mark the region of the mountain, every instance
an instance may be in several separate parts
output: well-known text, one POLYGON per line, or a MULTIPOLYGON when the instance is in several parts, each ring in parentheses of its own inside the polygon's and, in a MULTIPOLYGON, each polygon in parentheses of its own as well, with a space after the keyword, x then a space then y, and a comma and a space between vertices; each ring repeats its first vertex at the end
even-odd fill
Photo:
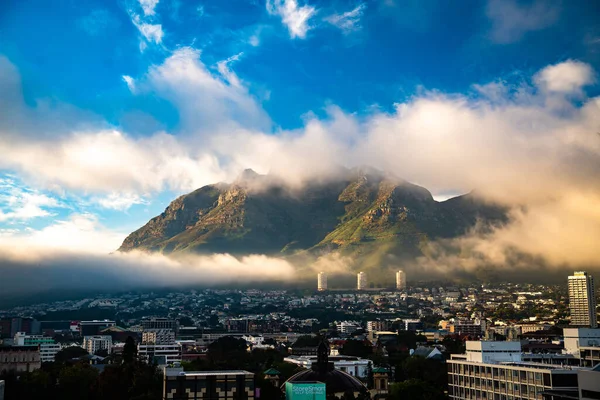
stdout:
POLYGON ((220 183, 206 186, 174 200, 165 211, 131 234, 125 239, 118 251, 138 250, 176 254, 185 252, 206 253, 225 252, 236 255, 253 254, 285 255, 292 259, 300 254, 323 255, 332 253, 351 257, 365 270, 399 263, 422 254, 423 245, 432 239, 457 237, 471 228, 479 221, 484 224, 496 224, 506 221, 505 211, 497 206, 486 204, 471 193, 442 202, 435 201, 428 190, 386 173, 367 167, 346 170, 341 178, 324 182, 309 183, 298 189, 291 189, 274 176, 257 174, 251 170, 245 170, 232 184, 220 183))

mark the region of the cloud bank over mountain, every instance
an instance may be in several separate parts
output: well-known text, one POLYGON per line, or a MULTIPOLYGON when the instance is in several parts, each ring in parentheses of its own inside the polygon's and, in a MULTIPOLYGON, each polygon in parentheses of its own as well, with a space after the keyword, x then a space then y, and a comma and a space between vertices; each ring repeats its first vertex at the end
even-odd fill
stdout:
MULTIPOLYGON (((586 88, 596 82, 596 73, 590 65, 572 59, 548 66, 515 84, 502 81, 474 82, 468 94, 447 93, 425 89, 386 112, 377 110, 359 116, 331 104, 325 107, 325 118, 306 113, 302 128, 286 131, 275 126, 258 101, 230 68, 215 69, 205 64, 199 51, 182 47, 143 74, 131 78, 136 93, 149 93, 172 102, 179 112, 180 124, 173 132, 158 131, 149 136, 137 136, 67 104, 39 98, 33 105, 24 101, 18 70, 5 58, 0 59, 0 168, 17 172, 26 182, 52 190, 106 196, 118 203, 119 197, 151 196, 166 189, 183 192, 211 183, 233 180, 244 168, 277 175, 294 188, 310 181, 334 178, 340 166, 372 165, 439 193, 476 191, 482 198, 511 208, 511 223, 486 234, 477 232, 450 243, 434 243, 429 257, 420 262, 440 268, 470 271, 481 266, 510 267, 513 252, 541 259, 543 264, 555 268, 600 268, 597 251, 600 233, 600 98, 586 98, 586 88), (468 256, 455 258, 455 252, 468 256)), ((158 264, 143 257, 136 262, 157 269, 158 264)), ((111 264, 116 256, 96 257, 97 262, 111 264)), ((11 264, 26 253, 9 256, 11 264)), ((208 269, 219 262, 203 260, 208 269)), ((284 268, 278 259, 272 268, 284 268)), ((12 237, 24 241, 25 234, 12 237)))

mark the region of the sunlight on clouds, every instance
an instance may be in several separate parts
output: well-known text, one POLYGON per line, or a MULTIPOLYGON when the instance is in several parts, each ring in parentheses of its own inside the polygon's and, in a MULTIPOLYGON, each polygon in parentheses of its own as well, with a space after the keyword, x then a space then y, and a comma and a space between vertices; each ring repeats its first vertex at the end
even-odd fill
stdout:
MULTIPOLYGON (((587 64, 569 61, 544 68, 522 85, 528 96, 514 96, 501 82, 472 86, 479 96, 424 91, 397 106, 392 112, 374 111, 364 116, 348 113, 334 106, 327 107, 327 117, 307 116, 303 127, 291 131, 260 129, 257 120, 268 117, 241 81, 234 85, 207 69, 195 49, 183 48, 136 80, 138 89, 172 100, 180 112, 181 134, 175 136, 160 132, 146 138, 136 138, 117 130, 96 130, 56 133, 52 140, 0 136, 0 168, 10 168, 40 183, 60 185, 66 189, 108 195, 105 205, 124 207, 142 197, 168 188, 189 191, 206 184, 233 180, 245 167, 279 176, 292 186, 336 177, 341 166, 369 165, 395 174, 438 193, 468 192, 475 189, 479 196, 511 208, 512 223, 493 232, 477 232, 431 251, 441 257, 446 257, 443 247, 471 249, 483 255, 474 264, 506 259, 515 248, 525 253, 545 257, 551 265, 589 266, 600 239, 600 148, 600 98, 572 98, 593 80, 593 72, 587 64), (549 248, 562 242, 577 250, 569 252, 549 248), (548 99, 558 99, 551 108, 547 106, 548 99)), ((223 63, 220 75, 228 74, 223 63)))
POLYGON ((65 207, 60 202, 53 198, 26 187, 18 184, 10 177, 0 178, 0 222, 15 221, 27 221, 35 218, 46 217, 54 215, 49 209, 65 207))
MULTIPOLYGON (((94 214, 74 214, 65 220, 57 220, 52 224, 39 230, 32 229, 12 235, 4 239, 2 245, 12 248, 12 252, 21 254, 25 258, 29 256, 35 257, 36 250, 46 251, 51 250, 57 250, 76 253, 80 252, 102 254, 107 254, 119 247, 127 233, 119 233, 109 230, 101 225, 94 214)), ((5 247, 4 251, 9 252, 5 247)))
POLYGON ((590 65, 579 61, 568 60, 564 62, 546 67, 537 73, 534 77, 536 84, 541 88, 549 92, 555 92, 569 94, 576 94, 581 95, 583 87, 591 84, 595 82, 595 75, 593 70, 590 65))

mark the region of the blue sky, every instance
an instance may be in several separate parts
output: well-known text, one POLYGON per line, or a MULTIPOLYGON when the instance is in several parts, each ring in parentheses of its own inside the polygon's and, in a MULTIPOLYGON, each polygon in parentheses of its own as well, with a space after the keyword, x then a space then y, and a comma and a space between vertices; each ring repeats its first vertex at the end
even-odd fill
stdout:
MULTIPOLYGON (((43 240, 58 227, 74 228, 65 232, 83 232, 83 248, 105 240, 103 251, 114 247, 125 235, 163 210, 173 198, 204 184, 231 180, 246 167, 294 176, 292 184, 326 174, 336 165, 372 164, 423 185, 441 198, 471 190, 485 182, 482 173, 504 182, 519 168, 537 167, 552 159, 548 171, 574 154, 555 150, 564 145, 544 137, 560 130, 600 129, 588 110, 600 92, 596 72, 600 70, 600 3, 592 1, 440 0, 374 0, 352 1, 232 0, 30 1, 2 1, 0 14, 0 149, 7 155, 0 163, 0 237, 43 240), (530 149, 543 139, 553 144, 530 149), (462 117, 474 111, 473 120, 462 117)), ((582 169, 575 169, 564 181, 578 182, 582 169)), ((491 188, 490 196, 501 202, 504 198, 491 188)))

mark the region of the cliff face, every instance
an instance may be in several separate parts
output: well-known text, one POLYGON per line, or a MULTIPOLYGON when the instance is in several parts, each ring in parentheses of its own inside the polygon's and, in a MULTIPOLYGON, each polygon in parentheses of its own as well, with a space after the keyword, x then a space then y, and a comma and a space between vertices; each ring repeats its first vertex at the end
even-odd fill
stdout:
POLYGON ((373 169, 361 168, 348 171, 345 177, 333 182, 306 185, 302 190, 291 191, 271 177, 259 175, 247 170, 234 183, 208 185, 173 201, 162 214, 152 219, 145 225, 128 236, 119 251, 141 250, 167 253, 188 252, 208 253, 225 252, 237 255, 257 253, 290 255, 302 250, 319 254, 334 252, 361 258, 368 265, 383 265, 391 254, 401 258, 419 256, 423 244, 431 239, 456 237, 464 233, 478 221, 484 224, 501 223, 507 218, 503 209, 483 203, 471 194, 457 197, 444 202, 436 202, 426 189, 373 169))

